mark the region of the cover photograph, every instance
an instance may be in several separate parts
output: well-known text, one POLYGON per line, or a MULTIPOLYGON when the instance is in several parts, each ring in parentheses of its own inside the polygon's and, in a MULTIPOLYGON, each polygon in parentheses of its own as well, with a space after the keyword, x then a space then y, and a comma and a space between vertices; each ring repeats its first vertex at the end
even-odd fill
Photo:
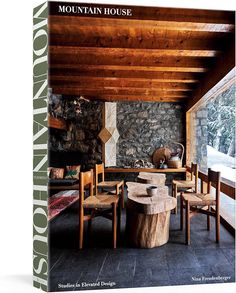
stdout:
POLYGON ((235 164, 235 11, 157 7, 127 5, 50 1, 34 7, 33 16, 33 138, 34 142, 33 183, 33 285, 42 290, 50 292, 189 285, 235 282, 235 189, 236 173, 235 164))

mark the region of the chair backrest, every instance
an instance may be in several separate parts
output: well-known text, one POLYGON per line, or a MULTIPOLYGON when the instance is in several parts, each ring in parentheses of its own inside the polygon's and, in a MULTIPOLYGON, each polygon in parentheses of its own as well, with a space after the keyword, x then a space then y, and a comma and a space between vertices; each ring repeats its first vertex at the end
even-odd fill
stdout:
POLYGON ((220 191, 220 185, 221 173, 216 171, 214 171, 209 168, 208 169, 208 179, 207 192, 210 193, 212 184, 214 184, 214 185, 216 189, 216 204, 219 205, 220 191))
POLYGON ((90 171, 84 172, 80 172, 80 183, 79 181, 80 187, 80 203, 82 206, 84 199, 84 197, 85 187, 89 187, 89 195, 92 196, 93 196, 93 184, 94 180, 93 176, 93 170, 91 169, 90 171))
POLYGON ((191 165, 191 172, 190 170, 191 174, 191 180, 192 182, 194 178, 195 186, 195 191, 197 194, 198 190, 198 164, 196 164, 192 162, 191 165))
POLYGON ((99 175, 102 174, 102 181, 104 181, 104 163, 100 164, 96 164, 95 167, 95 185, 96 195, 98 191, 98 187, 97 186, 99 182, 99 175))

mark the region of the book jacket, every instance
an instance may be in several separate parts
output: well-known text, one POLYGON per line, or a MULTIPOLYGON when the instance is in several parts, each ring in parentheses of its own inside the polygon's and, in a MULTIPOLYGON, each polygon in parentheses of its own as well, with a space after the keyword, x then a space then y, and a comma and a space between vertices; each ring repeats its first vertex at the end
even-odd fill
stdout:
POLYGON ((134 6, 128 5, 59 2, 53 1, 44 3, 33 9, 33 154, 33 286, 48 292, 168 286, 235 282, 235 62, 235 11, 134 6))

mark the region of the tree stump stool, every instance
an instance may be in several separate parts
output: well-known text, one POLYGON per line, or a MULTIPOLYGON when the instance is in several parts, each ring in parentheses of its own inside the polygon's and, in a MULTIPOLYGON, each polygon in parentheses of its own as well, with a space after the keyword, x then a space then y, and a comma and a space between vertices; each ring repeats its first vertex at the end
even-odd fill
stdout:
POLYGON ((150 197, 147 195, 146 188, 154 184, 146 184, 131 182, 127 182, 128 192, 127 210, 126 225, 126 230, 128 241, 132 246, 143 248, 151 248, 160 246, 168 242, 169 237, 169 233, 170 211, 175 208, 177 203, 176 199, 168 195, 168 186, 158 186, 158 195, 150 197))
POLYGON ((141 172, 139 172, 139 174, 137 178, 137 181, 140 183, 151 184, 159 186, 165 186, 166 176, 165 174, 159 173, 141 172))

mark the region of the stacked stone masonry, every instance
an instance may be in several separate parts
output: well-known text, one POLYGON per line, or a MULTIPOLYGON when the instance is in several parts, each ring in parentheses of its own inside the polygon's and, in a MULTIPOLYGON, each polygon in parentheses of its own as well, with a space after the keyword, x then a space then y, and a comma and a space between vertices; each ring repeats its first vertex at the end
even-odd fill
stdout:
MULTIPOLYGON (((117 165, 122 167, 130 164, 135 160, 142 159, 147 161, 151 161, 154 150, 159 147, 167 144, 174 149, 174 145, 167 142, 170 140, 179 142, 185 144, 185 124, 184 105, 179 103, 165 103, 143 102, 117 102, 117 128, 120 135, 117 144, 117 165)), ((97 163, 102 162, 102 143, 98 136, 102 128, 102 116, 103 102, 97 101, 92 101, 81 106, 82 113, 75 119, 70 121, 70 131, 65 131, 50 129, 49 150, 70 152, 71 151, 77 151, 82 154, 86 154, 87 160, 84 164, 87 168, 92 168, 97 163)))

